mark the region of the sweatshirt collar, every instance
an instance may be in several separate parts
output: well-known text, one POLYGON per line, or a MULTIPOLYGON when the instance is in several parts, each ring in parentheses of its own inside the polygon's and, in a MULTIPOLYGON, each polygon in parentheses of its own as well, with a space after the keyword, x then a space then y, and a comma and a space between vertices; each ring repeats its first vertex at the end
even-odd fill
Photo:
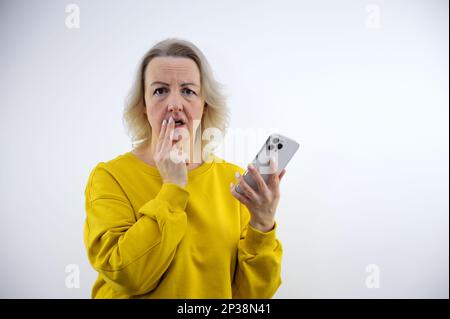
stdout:
MULTIPOLYGON (((147 173, 156 177, 161 177, 157 168, 148 164, 143 161, 130 151, 123 155, 128 158, 139 166, 139 168, 147 173)), ((203 162, 201 165, 195 168, 188 171, 188 178, 194 177, 204 173, 210 169, 214 166, 218 158, 214 154, 210 154, 208 161, 203 162)))

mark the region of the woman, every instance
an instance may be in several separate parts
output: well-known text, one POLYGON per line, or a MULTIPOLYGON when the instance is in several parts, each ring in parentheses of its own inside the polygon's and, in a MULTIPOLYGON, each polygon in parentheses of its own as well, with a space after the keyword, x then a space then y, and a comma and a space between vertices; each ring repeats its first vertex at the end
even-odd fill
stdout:
POLYGON ((281 283, 280 277, 282 246, 275 236, 276 225, 274 216, 279 199, 279 183, 284 173, 273 175, 267 185, 255 168, 249 170, 259 184, 257 192, 246 184, 241 175, 245 170, 214 156, 202 139, 202 133, 209 129, 224 132, 227 125, 228 111, 218 85, 202 52, 189 41, 169 39, 158 43, 144 56, 137 73, 137 77, 124 113, 124 119, 134 142, 134 149, 107 162, 100 162, 91 172, 85 191, 87 213, 84 234, 84 240, 90 262, 99 274, 92 291, 93 298, 271 298, 281 283), (233 182, 242 184, 244 195, 235 192, 233 182))

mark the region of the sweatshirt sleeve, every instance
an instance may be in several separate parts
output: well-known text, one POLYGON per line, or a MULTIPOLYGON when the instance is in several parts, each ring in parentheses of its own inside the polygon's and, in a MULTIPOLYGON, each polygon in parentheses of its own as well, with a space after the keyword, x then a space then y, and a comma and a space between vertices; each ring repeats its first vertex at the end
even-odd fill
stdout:
POLYGON ((86 218, 84 233, 84 240, 90 262, 97 271, 102 274, 105 281, 115 290, 130 295, 138 295, 146 293, 154 289, 174 258, 177 247, 184 236, 187 224, 187 217, 185 210, 189 196, 188 190, 175 184, 164 183, 155 197, 144 204, 138 211, 143 216, 136 220, 136 216, 130 202, 117 181, 108 171, 102 162, 91 172, 85 192, 86 218))
POLYGON ((238 246, 238 263, 233 284, 233 298, 271 298, 275 293, 281 284, 281 271, 282 245, 276 238, 275 234, 277 226, 276 222, 274 229, 268 232, 262 232, 249 225, 250 213, 245 205, 240 204, 241 210, 241 234, 238 246))

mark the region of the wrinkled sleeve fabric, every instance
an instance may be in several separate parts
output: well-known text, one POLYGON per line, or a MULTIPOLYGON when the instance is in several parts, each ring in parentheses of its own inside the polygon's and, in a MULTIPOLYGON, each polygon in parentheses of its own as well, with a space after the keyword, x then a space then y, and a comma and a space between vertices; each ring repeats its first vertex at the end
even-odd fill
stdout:
POLYGON ((117 291, 130 295, 138 295, 147 293, 154 289, 174 258, 178 245, 184 236, 187 224, 187 216, 185 210, 189 197, 189 193, 186 189, 175 184, 164 183, 154 198, 148 200, 139 210, 141 217, 137 219, 129 200, 118 182, 108 170, 104 163, 99 163, 90 175, 85 191, 85 199, 86 219, 84 231, 84 241, 90 263, 103 277, 110 286, 117 291))
POLYGON ((271 298, 275 293, 281 284, 281 271, 282 247, 281 243, 276 238, 276 233, 277 223, 271 231, 267 232, 262 232, 249 225, 250 213, 245 205, 240 204, 241 234, 238 246, 238 260, 232 290, 233 294, 233 298, 271 298))

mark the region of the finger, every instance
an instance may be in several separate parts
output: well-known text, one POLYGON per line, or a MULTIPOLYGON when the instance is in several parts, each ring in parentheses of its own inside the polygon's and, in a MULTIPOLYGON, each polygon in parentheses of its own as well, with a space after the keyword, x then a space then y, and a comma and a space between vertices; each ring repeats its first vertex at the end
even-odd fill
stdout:
POLYGON ((168 123, 167 122, 167 127, 164 138, 163 142, 162 149, 163 150, 168 153, 171 150, 172 146, 172 139, 174 127, 174 121, 172 117, 170 117, 168 123))
POLYGON ((270 161, 270 169, 273 173, 269 175, 268 185, 271 190, 274 190, 278 185, 278 183, 279 181, 277 172, 278 164, 276 160, 276 159, 271 158, 270 161))
POLYGON ((232 195, 242 203, 246 205, 247 206, 249 206, 249 200, 244 196, 240 194, 236 191, 233 183, 230 183, 230 188, 232 195))
POLYGON ((248 168, 250 173, 253 177, 256 183, 261 194, 266 194, 270 191, 269 190, 265 182, 257 168, 252 164, 249 164, 248 168))
POLYGON ((286 172, 286 171, 287 170, 283 169, 279 176, 279 181, 281 182, 282 179, 286 172))
POLYGON ((167 126, 167 120, 164 119, 162 122, 160 129, 159 139, 162 140, 165 134, 165 133, 167 126))
POLYGON ((164 119, 161 125, 159 135, 158 142, 156 147, 156 151, 159 152, 160 149, 164 138, 167 127, 167 120, 164 119))
POLYGON ((247 198, 251 200, 257 200, 259 197, 256 193, 251 186, 249 186, 247 182, 245 180, 238 172, 235 173, 237 179, 238 179, 240 187, 247 198))

